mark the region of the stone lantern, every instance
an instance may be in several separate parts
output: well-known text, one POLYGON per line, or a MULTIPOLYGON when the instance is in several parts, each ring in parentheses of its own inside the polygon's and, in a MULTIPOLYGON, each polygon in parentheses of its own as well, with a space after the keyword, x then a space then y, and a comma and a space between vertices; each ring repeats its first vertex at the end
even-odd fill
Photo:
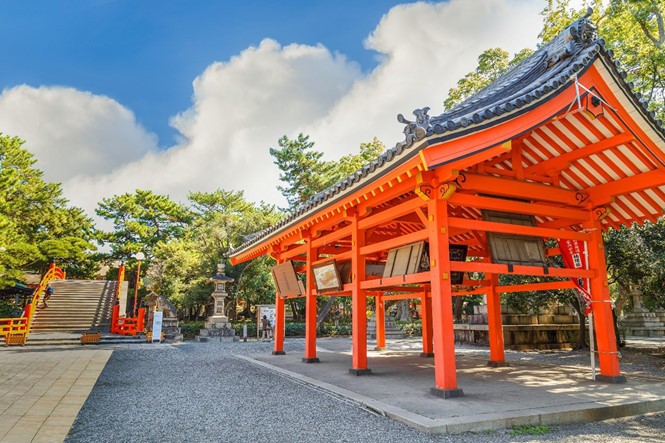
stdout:
POLYGON ((225 285, 234 281, 235 280, 224 275, 225 271, 225 266, 222 262, 217 265, 217 274, 208 280, 215 284, 214 290, 211 295, 214 300, 214 308, 212 317, 208 317, 208 322, 221 323, 228 323, 228 319, 225 315, 225 300, 228 296, 225 285))
POLYGON ((213 315, 207 318, 205 325, 205 329, 200 329, 200 335, 196 337, 196 341, 215 341, 238 340, 235 336, 235 332, 230 323, 228 318, 225 314, 225 300, 228 296, 225 285, 235 280, 225 275, 225 266, 222 262, 217 265, 217 274, 208 280, 214 283, 214 289, 211 295, 214 300, 214 304, 213 315))

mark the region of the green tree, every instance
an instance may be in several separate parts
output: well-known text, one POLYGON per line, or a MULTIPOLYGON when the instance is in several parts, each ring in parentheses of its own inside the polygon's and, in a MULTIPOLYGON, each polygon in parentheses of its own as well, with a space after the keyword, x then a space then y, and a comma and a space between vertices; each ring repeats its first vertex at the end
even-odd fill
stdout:
POLYGON ((491 48, 484 51, 478 58, 478 65, 474 71, 468 73, 461 79, 457 82, 457 86, 449 90, 448 96, 444 103, 444 109, 448 111, 493 82, 502 74, 532 54, 534 50, 528 49, 524 49, 515 54, 511 59, 508 52, 500 48, 491 48))
POLYGON ((635 225, 616 230, 610 229, 604 235, 606 248, 606 252, 610 282, 616 286, 618 294, 616 305, 620 308, 626 303, 631 301, 630 296, 638 292, 648 309, 665 308, 665 270, 665 221, 661 219, 656 223, 646 222, 642 225, 635 225))
POLYGON ((326 163, 322 159, 323 153, 313 150, 314 142, 309 141, 309 136, 301 134, 295 140, 291 140, 285 135, 278 140, 279 149, 270 148, 270 155, 275 158, 274 162, 280 170, 280 180, 286 183, 286 186, 279 186, 278 188, 286 198, 290 208, 294 208, 308 200, 314 194, 325 188, 326 163))
POLYGON ((371 142, 361 143, 358 154, 351 154, 344 156, 337 161, 331 161, 326 163, 325 169, 327 172, 323 184, 324 187, 320 191, 330 186, 352 174, 381 155, 385 150, 384 144, 375 136, 371 142))
POLYGON ((217 263, 225 263, 227 276, 234 278, 235 282, 226 286, 229 296, 227 308, 231 317, 235 313, 231 310, 237 297, 254 303, 271 301, 274 297, 274 288, 270 274, 271 258, 262 258, 234 267, 228 266, 231 247, 240 245, 247 236, 274 224, 284 215, 273 206, 262 203, 254 204, 246 201, 243 192, 218 190, 211 193, 189 193, 191 221, 184 229, 180 237, 158 242, 153 249, 154 257, 149 273, 152 287, 157 288, 177 306, 191 312, 197 312, 208 303, 212 288, 209 278, 215 273, 217 263))
POLYGON ((98 205, 96 212, 100 217, 113 222, 113 231, 99 233, 98 237, 101 242, 105 243, 111 247, 111 257, 118 259, 125 259, 138 252, 143 252, 149 260, 153 254, 152 250, 158 243, 180 238, 183 234, 185 228, 192 218, 191 213, 183 206, 170 200, 168 196, 159 195, 147 190, 136 190, 134 194, 127 193, 122 195, 104 199, 98 205))
POLYGON ((274 163, 278 166, 280 173, 280 180, 288 185, 278 188, 286 198, 291 210, 305 202, 316 193, 321 191, 352 174, 377 157, 385 150, 385 146, 376 137, 370 142, 360 144, 359 154, 350 154, 342 157, 338 160, 327 161, 323 160, 323 153, 314 149, 314 142, 309 141, 309 137, 299 133, 297 140, 291 140, 285 136, 279 139, 278 143, 281 149, 270 148, 270 153, 275 159, 274 163))
POLYGON ((542 12, 544 20, 544 28, 540 35, 543 41, 548 41, 560 32, 574 20, 585 15, 588 7, 594 8, 591 18, 598 26, 599 33, 606 43, 606 47, 614 52, 614 58, 620 62, 627 75, 627 81, 634 83, 634 89, 646 99, 649 109, 655 112, 658 118, 665 120, 665 0, 591 0, 583 2, 583 6, 575 9, 569 0, 548 0, 548 4, 542 12))
POLYGON ((78 208, 68 206, 68 201, 63 198, 60 184, 44 182, 42 171, 34 167, 36 160, 32 154, 21 146, 25 143, 18 138, 0 134, 0 248, 0 287, 12 284, 14 280, 21 279, 24 271, 43 271, 50 260, 55 259, 61 267, 66 268, 71 275, 84 277, 92 274, 96 267, 89 253, 96 248, 90 241, 95 233, 92 221, 78 208))

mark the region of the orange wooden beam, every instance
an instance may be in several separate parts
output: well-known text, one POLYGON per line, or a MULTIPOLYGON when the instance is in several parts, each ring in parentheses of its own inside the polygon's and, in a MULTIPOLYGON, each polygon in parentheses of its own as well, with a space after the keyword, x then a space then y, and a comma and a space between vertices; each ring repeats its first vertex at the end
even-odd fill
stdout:
POLYGON ((591 188, 587 191, 595 206, 599 206, 607 204, 613 201, 614 197, 620 195, 644 190, 649 188, 661 186, 665 183, 665 170, 658 169, 637 175, 614 181, 591 188))
POLYGON ((482 288, 478 288, 471 290, 453 291, 452 294, 454 296, 465 296, 476 295, 485 294, 489 291, 489 287, 480 287, 482 288))
POLYGON ((548 290, 571 289, 576 287, 574 282, 570 280, 566 280, 564 281, 559 281, 535 283, 522 284, 518 285, 511 285, 497 286, 496 289, 499 293, 515 293, 520 292, 541 291, 548 290))
POLYGON ((542 204, 520 202, 516 201, 465 194, 458 192, 449 197, 449 202, 454 205, 460 205, 473 207, 481 209, 487 209, 548 217, 557 218, 563 218, 582 221, 588 219, 588 211, 586 211, 542 204))
POLYGON ((366 246, 361 248, 360 253, 363 255, 368 255, 377 252, 383 251, 397 247, 403 246, 408 244, 427 239, 428 237, 428 233, 426 229, 400 236, 384 241, 366 246))
POLYGON ((589 278, 595 276, 595 271, 591 270, 560 268, 548 268, 548 272, 542 267, 519 265, 513 265, 513 271, 509 272, 507 264, 497 264, 477 262, 461 262, 451 261, 450 266, 452 271, 469 272, 483 272, 487 274, 504 274, 525 275, 544 276, 574 278, 589 278))
POLYGON ((401 300, 416 299, 420 299, 422 296, 422 292, 419 293, 403 294, 388 295, 382 296, 383 300, 387 301, 394 300, 401 300))
POLYGON ((463 174, 457 181, 462 191, 467 192, 471 191, 481 193, 525 200, 542 201, 552 202, 575 207, 580 207, 578 199, 577 192, 555 186, 533 183, 517 181, 512 179, 501 178, 474 174, 463 174))
MULTIPOLYGON (((580 82, 586 85, 593 85, 604 99, 615 109, 619 119, 623 121, 635 136, 649 152, 661 165, 665 165, 665 153, 651 140, 637 123, 633 119, 630 110, 624 108, 619 102, 615 94, 596 67, 597 66, 593 66, 580 78, 580 82)), ((617 93, 624 95, 622 90, 618 89, 617 93)))
POLYGON ((511 149, 510 139, 488 145, 483 142, 476 145, 469 143, 469 137, 458 138, 441 144, 429 147, 419 153, 427 169, 434 169, 440 166, 454 164, 456 169, 461 170, 493 157, 500 155, 511 149))
POLYGON ((369 289, 382 288, 407 284, 424 283, 429 282, 430 278, 430 274, 428 270, 427 272, 418 273, 405 275, 386 278, 382 278, 377 280, 369 280, 361 282, 360 285, 362 289, 369 289))
POLYGON ((571 239, 587 241, 590 237, 588 233, 535 227, 500 223, 451 217, 449 220, 449 226, 459 228, 466 228, 470 230, 495 232, 530 236, 548 238, 571 239))
POLYGON ((375 214, 365 218, 359 221, 359 228, 363 230, 378 225, 387 221, 391 221, 402 216, 413 212, 418 208, 420 208, 427 203, 420 198, 414 195, 412 199, 398 205, 394 206, 375 214))

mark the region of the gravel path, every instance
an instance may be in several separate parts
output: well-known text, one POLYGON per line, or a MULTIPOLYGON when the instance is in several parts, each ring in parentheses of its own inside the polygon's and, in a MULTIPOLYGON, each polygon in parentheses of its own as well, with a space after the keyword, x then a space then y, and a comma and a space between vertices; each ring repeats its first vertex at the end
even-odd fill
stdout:
MULTIPOLYGON (((201 442, 254 441, 285 442, 516 442, 520 441, 565 442, 662 442, 665 435, 665 413, 578 425, 527 429, 528 433, 542 431, 542 435, 526 435, 514 430, 434 436, 416 431, 390 419, 373 414, 347 401, 318 391, 233 356, 270 352, 271 344, 262 342, 205 344, 189 343, 178 345, 157 345, 116 349, 79 414, 67 438, 66 442, 201 442)), ((622 369, 664 377, 662 349, 623 349, 622 369)), ((588 354, 583 352, 508 352, 507 360, 548 364, 559 364, 588 366, 588 354)), ((287 340, 285 350, 290 353, 303 353, 302 340, 287 340)), ((459 352, 472 354, 488 352, 484 348, 460 347, 459 352)), ((343 340, 320 343, 325 347, 345 346, 343 340)))

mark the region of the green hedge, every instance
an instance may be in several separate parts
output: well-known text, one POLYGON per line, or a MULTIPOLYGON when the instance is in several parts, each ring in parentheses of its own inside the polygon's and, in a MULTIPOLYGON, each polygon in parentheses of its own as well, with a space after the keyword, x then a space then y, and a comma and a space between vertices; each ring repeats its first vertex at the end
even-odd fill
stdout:
MULTIPOLYGON (((317 332, 317 336, 348 336, 352 334, 352 325, 349 323, 340 323, 336 326, 332 323, 323 323, 317 332)), ((204 321, 194 321, 190 322, 180 322, 181 331, 185 339, 193 339, 204 326, 204 321)), ((402 321, 395 322, 402 329, 407 336, 422 336, 422 325, 420 320, 408 322, 402 321)), ((257 336, 257 325, 255 321, 241 321, 239 322, 232 322, 232 326, 236 332, 236 336, 242 337, 243 325, 247 325, 247 333, 250 338, 257 336)), ((304 337, 305 333, 305 323, 299 322, 286 322, 285 335, 288 337, 304 337)))
MULTIPOLYGON (((350 324, 344 323, 340 323, 336 326, 332 323, 323 323, 320 327, 317 333, 320 336, 338 336, 351 335, 352 328, 350 324)), ((285 328, 285 336, 290 337, 305 337, 305 323, 299 322, 287 322, 285 328)), ((242 337, 242 333, 243 325, 247 324, 248 337, 257 337, 257 326, 255 321, 246 321, 244 322, 233 322, 232 325, 236 332, 237 336, 242 337)))
POLYGON ((204 328, 204 321, 196 321, 184 322, 184 321, 179 323, 180 329, 184 339, 194 339, 195 336, 199 334, 200 329, 204 328))
POLYGON ((422 336, 422 324, 420 320, 412 321, 401 321, 397 320, 396 322, 398 326, 402 329, 406 336, 422 336))
POLYGON ((247 336, 251 338, 252 337, 256 337, 257 333, 257 325, 255 321, 246 321, 232 322, 232 326, 234 329, 237 336, 243 338, 243 325, 247 325, 247 336))

